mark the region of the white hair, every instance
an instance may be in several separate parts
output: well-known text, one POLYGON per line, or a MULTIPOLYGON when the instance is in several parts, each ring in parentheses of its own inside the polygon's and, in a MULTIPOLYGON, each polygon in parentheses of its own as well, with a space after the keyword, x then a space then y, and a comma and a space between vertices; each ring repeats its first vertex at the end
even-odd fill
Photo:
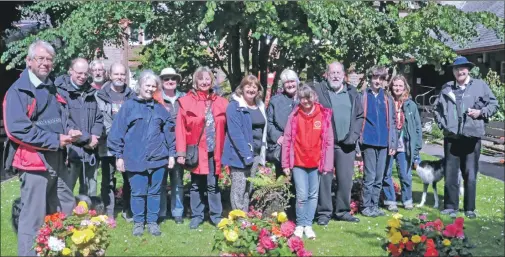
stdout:
POLYGON ((43 48, 49 52, 51 56, 55 57, 55 51, 52 45, 46 41, 42 40, 37 40, 31 44, 28 49, 28 56, 31 60, 32 59, 35 57, 35 51, 37 47, 39 47, 43 48))
POLYGON ((286 82, 292 80, 297 82, 297 86, 299 83, 299 78, 296 72, 290 69, 284 69, 281 74, 280 77, 281 87, 286 82))
POLYGON ((155 81, 157 89, 157 90, 161 90, 161 80, 158 75, 157 75, 151 70, 145 70, 140 73, 138 81, 138 84, 135 89, 136 93, 139 94, 140 87, 149 80, 151 80, 155 81))
POLYGON ((94 66, 101 65, 103 68, 105 72, 105 63, 104 65, 103 61, 99 60, 93 60, 89 65, 90 70, 94 69, 96 67, 94 66))

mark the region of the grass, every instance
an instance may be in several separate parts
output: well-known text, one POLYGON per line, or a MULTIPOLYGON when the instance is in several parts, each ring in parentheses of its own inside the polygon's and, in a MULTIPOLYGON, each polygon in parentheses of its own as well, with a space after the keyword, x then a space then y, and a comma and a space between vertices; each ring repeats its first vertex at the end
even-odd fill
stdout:
MULTIPOLYGON (((218 255, 218 252, 212 252, 213 237, 217 230, 207 222, 197 231, 189 231, 189 219, 182 225, 177 225, 171 220, 167 221, 161 225, 163 236, 155 237, 146 234, 140 238, 132 237, 131 232, 132 225, 127 223, 121 218, 117 218, 118 226, 112 232, 111 245, 107 251, 107 256, 179 256, 183 255, 198 256, 218 255)), ((307 248, 316 256, 383 256, 387 254, 381 248, 385 234, 386 222, 392 214, 388 212, 386 217, 369 218, 358 215, 361 220, 359 224, 331 221, 327 227, 313 226, 318 238, 314 241, 306 241, 307 248)), ((478 219, 465 221, 467 235, 476 246, 472 251, 475 256, 504 256, 504 182, 479 174, 477 188, 477 205, 478 219)), ((19 195, 19 181, 14 179, 1 184, 1 247, 0 256, 15 256, 17 252, 17 240, 10 223, 11 202, 19 195)), ((422 212, 428 213, 428 218, 433 219, 439 217, 439 211, 432 208, 433 202, 432 191, 429 191, 425 207, 407 211, 400 207, 400 213, 408 217, 413 217, 422 212)), ((418 177, 414 175, 413 188, 413 198, 416 203, 420 201, 422 190, 422 185, 418 177)), ((439 189, 440 199, 443 199, 443 182, 439 182, 439 189)), ((449 218, 441 217, 444 222, 450 222, 449 218)), ((429 159, 429 155, 422 158, 429 159)))

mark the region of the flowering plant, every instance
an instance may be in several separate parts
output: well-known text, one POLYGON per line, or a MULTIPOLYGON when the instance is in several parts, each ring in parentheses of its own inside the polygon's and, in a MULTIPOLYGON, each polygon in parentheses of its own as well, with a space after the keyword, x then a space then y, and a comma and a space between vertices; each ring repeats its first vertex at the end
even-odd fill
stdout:
POLYGON ((410 219, 403 218, 401 214, 395 214, 388 222, 388 227, 387 241, 383 247, 389 252, 389 256, 473 256, 468 249, 472 248, 464 234, 464 219, 460 217, 455 219, 454 223, 445 225, 440 219, 433 221, 428 221, 425 214, 421 214, 418 218, 410 219))
POLYGON ((215 234, 215 239, 214 250, 218 250, 221 256, 310 256, 313 254, 305 249, 303 240, 293 234, 296 226, 292 221, 288 221, 286 213, 282 212, 278 213, 277 212, 268 217, 264 217, 262 213, 251 208, 248 214, 241 210, 234 210, 230 212, 228 218, 223 218, 217 227, 223 232, 215 234))
POLYGON ((34 247, 38 256, 73 256, 78 255, 87 256, 91 255, 98 256, 104 256, 109 243, 109 237, 108 230, 116 226, 115 220, 104 215, 97 215, 96 210, 89 210, 86 202, 82 201, 74 208, 72 216, 66 217, 64 213, 58 212, 45 217, 44 225, 40 229, 36 238, 34 247))

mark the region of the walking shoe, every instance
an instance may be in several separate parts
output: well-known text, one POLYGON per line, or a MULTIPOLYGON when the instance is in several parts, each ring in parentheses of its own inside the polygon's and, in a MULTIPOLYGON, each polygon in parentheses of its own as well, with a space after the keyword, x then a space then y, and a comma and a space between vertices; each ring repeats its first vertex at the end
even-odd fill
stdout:
POLYGON ((128 213, 128 212, 123 211, 121 215, 125 220, 125 221, 129 223, 133 222, 133 217, 131 217, 128 213))
POLYGON ((190 229, 197 229, 200 225, 203 222, 200 219, 195 218, 191 219, 191 220, 189 225, 190 229))
POLYGON ((312 228, 312 226, 305 226, 304 230, 305 236, 309 239, 315 240, 316 239, 316 235, 312 228))
POLYGON ((377 213, 374 211, 373 207, 367 207, 361 211, 361 214, 368 217, 377 217, 377 213))
POLYGON ((410 204, 405 204, 404 207, 406 210, 411 210, 415 207, 414 206, 411 202, 410 204))
POLYGON ((134 223, 133 230, 133 236, 141 236, 143 234, 144 230, 144 224, 142 223, 134 223))
POLYGON ((388 205, 387 210, 388 208, 388 212, 389 211, 396 213, 398 212, 398 208, 397 205, 393 204, 392 205, 388 205))
POLYGON ((183 218, 180 216, 176 216, 178 217, 174 217, 175 223, 178 224, 183 224, 184 222, 183 218))
POLYGON ((373 210, 376 214, 376 216, 385 216, 385 212, 380 209, 380 208, 376 206, 372 207, 374 208, 373 210))
POLYGON ((336 220, 341 221, 352 222, 356 222, 356 223, 360 221, 359 218, 356 217, 352 215, 348 212, 347 212, 344 214, 336 217, 336 220))
POLYGON ((452 218, 456 218, 457 214, 457 213, 458 212, 453 209, 445 209, 439 213, 443 215, 448 215, 452 218))
POLYGON ((465 214, 466 217, 470 219, 475 219, 477 216, 475 212, 473 211, 466 211, 465 214))
POLYGON ((329 222, 329 219, 325 218, 322 218, 318 219, 318 220, 317 224, 321 226, 327 226, 329 222))
POLYGON ((149 233, 154 236, 160 236, 161 234, 161 232, 158 224, 156 223, 148 223, 147 226, 149 233))
POLYGON ((303 236, 304 231, 304 227, 302 226, 296 226, 294 233, 294 235, 300 238, 304 237, 303 236))

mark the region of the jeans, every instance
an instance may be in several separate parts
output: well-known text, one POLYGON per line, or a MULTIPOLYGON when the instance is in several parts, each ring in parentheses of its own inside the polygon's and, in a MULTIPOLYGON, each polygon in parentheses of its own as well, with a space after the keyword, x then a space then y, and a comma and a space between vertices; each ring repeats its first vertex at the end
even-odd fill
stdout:
POLYGON ((168 169, 163 179, 161 187, 161 204, 159 216, 162 217, 166 217, 167 207, 167 179, 170 175, 171 199, 170 201, 171 205, 171 211, 172 217, 183 217, 184 207, 183 203, 184 201, 184 188, 183 183, 184 169, 180 164, 176 163, 172 169, 168 169))
POLYGON ((476 185, 481 146, 481 140, 477 138, 471 138, 463 137, 458 139, 448 138, 444 138, 444 154, 446 159, 444 168, 445 172, 444 201, 444 208, 458 210, 459 208, 459 191, 458 174, 461 170, 464 183, 464 211, 475 211, 476 185))
POLYGON ((218 185, 218 176, 215 175, 215 164, 213 156, 209 153, 209 160, 208 158, 209 168, 209 173, 205 175, 201 175, 192 173, 191 174, 190 203, 192 215, 192 219, 204 220, 204 212, 205 206, 203 202, 205 190, 207 192, 209 207, 211 223, 218 224, 221 219, 222 211, 221 194, 220 189, 218 185))
POLYGON ((293 174, 294 182, 296 190, 296 222, 297 226, 312 226, 312 224, 317 206, 318 200, 318 195, 320 178, 318 169, 316 168, 308 169, 310 168, 293 167, 293 174))
POLYGON ((69 181, 68 186, 73 192, 78 179, 80 184, 79 189, 79 194, 83 195, 92 196, 97 196, 97 165, 92 166, 87 162, 70 162, 69 175, 69 181))
POLYGON ((166 170, 166 166, 159 168, 142 172, 128 172, 128 175, 131 187, 131 210, 133 214, 133 219, 135 223, 144 223, 145 220, 148 223, 153 223, 157 222, 160 209, 160 194, 162 181, 166 170))
MULTIPOLYGON (((114 217, 115 199, 115 180, 114 175, 116 168, 115 161, 116 161, 115 157, 111 157, 107 156, 101 158, 102 177, 101 186, 101 197, 104 204, 106 210, 106 214, 110 217, 114 217)), ((127 173, 123 171, 122 175, 123 179, 123 191, 122 195, 123 207, 123 212, 130 212, 130 185, 127 173)))
POLYGON ((383 178, 384 172, 385 174, 386 161, 388 154, 388 148, 384 147, 377 147, 365 145, 363 147, 364 173, 362 194, 363 202, 361 208, 378 207, 378 204, 382 187, 383 178))
POLYGON ((384 176, 383 185, 383 189, 385 196, 384 205, 396 205, 396 195, 393 182, 392 174, 393 166, 393 162, 396 161, 397 169, 401 187, 401 196, 403 205, 412 205, 412 174, 409 163, 405 152, 398 152, 393 156, 388 155, 387 160, 387 169, 384 176))

